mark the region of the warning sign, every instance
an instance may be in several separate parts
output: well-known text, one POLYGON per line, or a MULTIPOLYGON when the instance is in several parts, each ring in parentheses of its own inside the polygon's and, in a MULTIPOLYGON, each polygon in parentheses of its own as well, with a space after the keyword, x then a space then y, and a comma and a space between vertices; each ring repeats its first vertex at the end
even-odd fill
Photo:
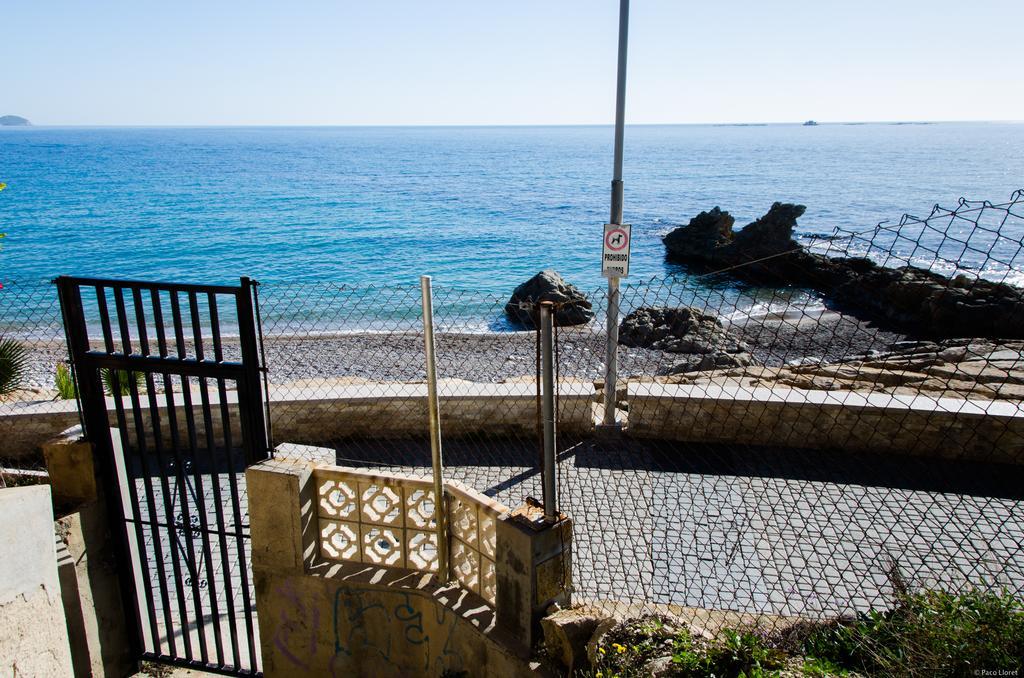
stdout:
POLYGON ((630 243, 631 225, 605 224, 602 266, 602 276, 607 277, 627 277, 629 273, 630 243))

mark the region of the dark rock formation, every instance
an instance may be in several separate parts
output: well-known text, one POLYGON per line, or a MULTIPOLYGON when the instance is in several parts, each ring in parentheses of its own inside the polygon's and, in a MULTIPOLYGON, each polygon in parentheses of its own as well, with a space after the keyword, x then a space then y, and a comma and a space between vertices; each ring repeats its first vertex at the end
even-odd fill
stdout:
POLYGON ((591 302, 574 286, 565 281, 555 270, 544 270, 516 288, 504 309, 506 314, 513 323, 526 328, 533 328, 537 326, 539 311, 536 305, 543 301, 550 301, 556 304, 554 318, 555 324, 561 326, 578 325, 588 323, 594 316, 591 302))
POLYGON ((728 212, 722 212, 718 206, 709 211, 702 212, 691 220, 689 225, 675 229, 662 238, 670 256, 684 260, 703 261, 714 258, 716 249, 730 243, 732 238, 732 230, 735 220, 728 212))
POLYGON ((621 323, 619 331, 619 344, 631 347, 659 350, 671 353, 687 354, 686 358, 668 368, 665 373, 671 374, 704 370, 749 366, 753 361, 745 344, 726 330, 716 316, 702 313, 693 308, 641 307, 627 315, 621 323))
POLYGON ((26 119, 22 117, 13 115, 0 116, 0 126, 30 126, 31 123, 26 119))
POLYGON ((766 215, 737 232, 732 230, 732 217, 716 208, 698 215, 688 225, 676 229, 664 237, 668 258, 707 271, 721 271, 756 284, 807 287, 817 290, 835 305, 859 317, 910 335, 933 338, 959 337, 1024 338, 1024 290, 1009 285, 959 276, 952 279, 918 267, 886 268, 864 258, 833 258, 805 251, 792 237, 796 221, 805 211, 805 206, 775 203, 766 215))

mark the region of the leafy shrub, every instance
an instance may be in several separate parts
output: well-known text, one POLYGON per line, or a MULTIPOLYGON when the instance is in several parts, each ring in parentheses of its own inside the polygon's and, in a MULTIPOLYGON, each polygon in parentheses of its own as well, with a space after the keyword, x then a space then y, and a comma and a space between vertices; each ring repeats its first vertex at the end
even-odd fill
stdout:
POLYGON ((24 346, 13 339, 0 337, 0 396, 9 394, 21 387, 25 374, 28 361, 28 353, 24 346))
POLYGON ((929 590, 913 593, 901 581, 894 581, 898 603, 892 610, 875 610, 851 619, 823 622, 802 621, 770 634, 754 629, 724 629, 712 640, 691 636, 687 628, 681 628, 669 618, 652 615, 617 624, 602 639, 596 664, 580 675, 598 678, 625 678, 648 674, 649 661, 658 660, 658 675, 687 677, 744 678, 799 675, 822 678, 829 676, 972 676, 984 671, 1018 671, 1024 667, 1024 601, 1006 592, 975 590, 957 594, 939 590, 929 590))
POLYGON ((106 392, 110 395, 117 395, 126 396, 131 395, 133 383, 137 391, 142 391, 145 383, 145 377, 144 373, 138 372, 130 372, 126 370, 121 370, 101 369, 101 376, 106 392))
POLYGON ((58 392, 58 397, 65 400, 77 398, 77 389, 70 370, 67 364, 63 363, 57 363, 55 370, 55 386, 58 392))
POLYGON ((873 675, 942 675, 969 676, 980 670, 1020 669, 1024 659, 1024 603, 1005 592, 999 593, 976 590, 955 594, 939 590, 930 590, 912 594, 902 594, 896 608, 886 611, 871 611, 851 621, 840 621, 825 625, 810 633, 803 645, 806 654, 848 669, 873 675))

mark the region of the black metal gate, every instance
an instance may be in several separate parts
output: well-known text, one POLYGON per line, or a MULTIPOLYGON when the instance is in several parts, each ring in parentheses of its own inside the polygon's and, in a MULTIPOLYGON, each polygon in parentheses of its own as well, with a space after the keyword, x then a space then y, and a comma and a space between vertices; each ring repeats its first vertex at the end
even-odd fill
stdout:
POLYGON ((238 287, 157 283, 62 277, 57 282, 86 434, 94 443, 105 474, 105 486, 115 537, 119 540, 123 591, 127 618, 137 631, 135 651, 140 658, 234 674, 256 674, 261 670, 250 563, 248 515, 244 473, 246 466, 270 456, 262 360, 259 348, 255 283, 244 277, 238 287))

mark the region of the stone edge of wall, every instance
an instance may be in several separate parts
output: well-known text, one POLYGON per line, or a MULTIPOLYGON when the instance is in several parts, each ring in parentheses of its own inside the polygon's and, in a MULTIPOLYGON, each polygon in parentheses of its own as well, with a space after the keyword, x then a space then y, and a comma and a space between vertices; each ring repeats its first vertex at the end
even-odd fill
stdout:
MULTIPOLYGON (((632 381, 627 388, 629 433, 638 437, 685 441, 919 454, 1021 463, 1024 456, 1024 414, 1019 403, 845 391, 813 391, 783 388, 674 385, 632 381)), ((271 389, 271 424, 277 439, 318 445, 349 437, 396 438, 427 435, 426 384, 391 384, 353 384, 313 387, 279 386, 271 389)), ((441 399, 442 431, 445 436, 486 435, 536 435, 535 384, 447 382, 441 399)), ((42 443, 79 422, 74 401, 10 403, 10 412, 0 416, 1 457, 15 459, 33 454, 42 443)), ((596 411, 594 386, 583 381, 560 384, 560 433, 584 436, 593 431, 596 411)), ((235 393, 228 392, 229 403, 236 403, 235 393)))
POLYGON ((867 452, 885 452, 1009 463, 1024 463, 1024 412, 1018 403, 848 391, 810 391, 794 389, 680 385, 642 383, 629 385, 629 432, 637 438, 867 452))

